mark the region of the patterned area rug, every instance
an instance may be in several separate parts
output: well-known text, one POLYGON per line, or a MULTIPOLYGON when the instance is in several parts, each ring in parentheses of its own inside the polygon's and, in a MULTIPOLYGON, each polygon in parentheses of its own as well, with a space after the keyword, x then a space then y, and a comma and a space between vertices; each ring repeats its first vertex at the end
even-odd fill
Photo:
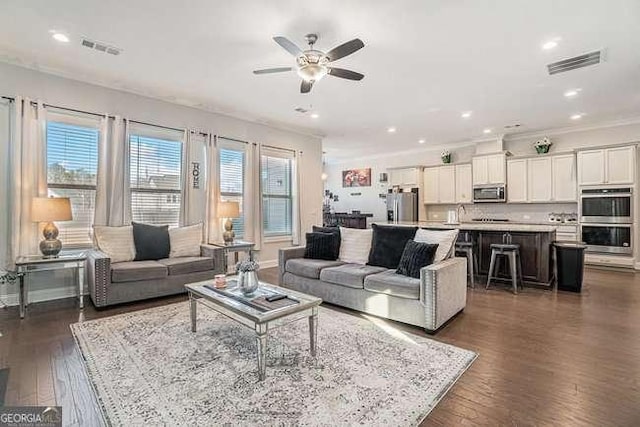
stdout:
POLYGON ((189 307, 186 302, 71 325, 107 423, 114 425, 357 425, 416 425, 425 417, 475 359, 476 353, 402 332, 380 319, 356 317, 321 307, 319 315, 318 360, 309 356, 308 321, 300 320, 269 332, 266 380, 259 383, 256 370, 256 345, 253 331, 199 305, 197 334, 190 332, 189 307))

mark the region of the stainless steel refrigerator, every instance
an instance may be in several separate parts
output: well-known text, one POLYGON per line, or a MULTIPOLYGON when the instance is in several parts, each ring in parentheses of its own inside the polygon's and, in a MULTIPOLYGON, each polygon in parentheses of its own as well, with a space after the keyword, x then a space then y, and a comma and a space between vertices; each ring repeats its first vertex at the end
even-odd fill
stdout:
POLYGON ((405 222, 418 221, 418 188, 412 188, 410 189, 406 189, 396 192, 394 190, 390 189, 386 199, 387 209, 387 217, 388 221, 401 222, 405 222))

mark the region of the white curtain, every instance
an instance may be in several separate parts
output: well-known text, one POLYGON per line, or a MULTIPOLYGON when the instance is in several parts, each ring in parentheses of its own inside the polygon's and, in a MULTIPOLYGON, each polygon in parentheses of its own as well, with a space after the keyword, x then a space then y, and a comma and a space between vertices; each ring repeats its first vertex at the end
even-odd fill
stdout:
POLYGON ((19 256, 38 253, 38 225, 31 221, 31 205, 33 197, 42 197, 47 195, 46 142, 46 113, 43 105, 40 101, 34 107, 29 98, 16 97, 14 102, 12 131, 9 151, 10 161, 10 182, 11 220, 9 232, 11 239, 7 260, 11 267, 16 257, 19 256))
POLYGON ((294 157, 292 163, 292 177, 293 181, 292 186, 292 244, 296 246, 301 244, 301 212, 300 208, 301 204, 301 189, 304 188, 301 181, 302 176, 301 172, 302 158, 302 151, 298 151, 294 153, 294 157))
POLYGON ((260 250, 262 241, 262 205, 260 167, 261 155, 261 144, 249 144, 247 151, 246 175, 244 189, 244 196, 245 240, 255 242, 255 250, 260 250))
POLYGON ((207 159, 208 151, 208 143, 209 135, 204 135, 196 131, 185 130, 183 141, 183 165, 182 170, 183 196, 181 200, 180 213, 180 222, 181 226, 204 223, 206 218, 207 204, 207 187, 206 183, 211 180, 208 171, 207 159))
POLYGON ((100 130, 96 200, 94 219, 94 224, 99 225, 119 226, 129 224, 131 220, 129 173, 128 121, 119 116, 111 119, 106 116, 101 119, 100 130))
POLYGON ((206 139, 206 162, 207 166, 206 173, 206 213, 205 220, 205 241, 209 243, 215 242, 220 240, 220 221, 217 217, 217 206, 219 198, 218 179, 218 162, 217 141, 215 136, 209 135, 206 139))

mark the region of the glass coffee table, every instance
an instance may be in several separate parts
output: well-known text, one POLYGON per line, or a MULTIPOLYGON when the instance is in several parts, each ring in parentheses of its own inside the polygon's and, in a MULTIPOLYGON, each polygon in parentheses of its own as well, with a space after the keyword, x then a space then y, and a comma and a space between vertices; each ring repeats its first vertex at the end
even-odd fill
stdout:
POLYGON ((236 278, 228 278, 227 283, 227 288, 221 289, 214 288, 214 280, 205 281, 184 285, 189 295, 192 333, 197 331, 197 305, 201 304, 255 331, 257 342, 257 357, 259 380, 264 380, 266 373, 266 357, 267 339, 269 331, 289 323, 307 318, 309 323, 310 350, 311 356, 316 357, 317 347, 318 307, 323 301, 319 298, 266 283, 260 281, 260 287, 251 296, 244 296, 237 287, 236 278), (266 298, 277 294, 288 297, 271 303, 266 298))

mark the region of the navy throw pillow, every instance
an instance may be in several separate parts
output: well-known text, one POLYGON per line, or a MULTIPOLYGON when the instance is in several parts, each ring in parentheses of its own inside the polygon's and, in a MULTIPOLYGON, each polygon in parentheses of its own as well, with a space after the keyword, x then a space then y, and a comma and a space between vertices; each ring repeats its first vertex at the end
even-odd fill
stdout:
POLYGON ((396 273, 399 274, 415 278, 420 278, 420 272, 421 268, 432 264, 439 244, 422 243, 409 240, 406 244, 397 268, 396 273))
POLYGON ((312 229, 313 232, 329 233, 334 235, 334 249, 335 259, 337 259, 339 255, 341 242, 341 235, 339 227, 325 227, 313 226, 312 229))
POLYGON ((333 261, 337 259, 334 247, 335 235, 331 233, 313 232, 315 233, 306 233, 306 244, 304 258, 324 260, 329 260, 333 261))
POLYGON ((369 254, 368 265, 384 267, 390 269, 395 269, 398 265, 407 241, 414 238, 418 227, 400 226, 381 226, 376 224, 372 224, 373 231, 372 246, 369 254))
POLYGON ((150 260, 157 260, 169 257, 170 249, 170 239, 168 229, 168 225, 160 226, 156 226, 147 224, 132 222, 133 230, 134 243, 136 251, 135 261, 150 260))

